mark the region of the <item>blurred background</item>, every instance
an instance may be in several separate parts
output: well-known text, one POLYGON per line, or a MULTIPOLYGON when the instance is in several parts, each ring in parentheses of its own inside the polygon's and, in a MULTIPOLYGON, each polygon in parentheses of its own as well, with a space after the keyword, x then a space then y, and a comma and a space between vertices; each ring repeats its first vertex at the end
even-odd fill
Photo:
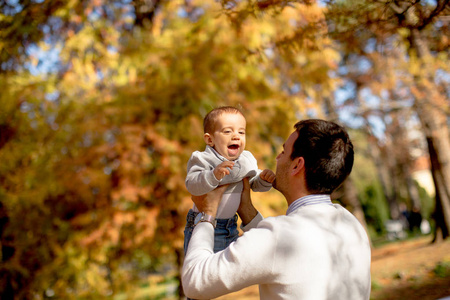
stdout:
MULTIPOLYGON (((221 105, 239 105, 247 119, 247 148, 258 159, 259 167, 275 169, 275 158, 297 119, 320 118, 336 121, 348 129, 357 151, 352 175, 332 197, 352 212, 366 228, 373 247, 372 299, 437 299, 450 294, 450 136, 449 132, 450 84, 449 43, 450 4, 448 0, 329 0, 322 1, 246 0, 67 0, 0 0, 0 299, 183 299, 179 281, 179 270, 183 260, 183 233, 186 214, 192 203, 184 185, 187 161, 193 151, 204 149, 202 121, 208 110, 221 105), (404 264, 392 266, 382 260, 389 257, 404 264), (414 292, 408 298, 400 288, 414 292)), ((253 193, 255 205, 266 217, 286 213, 286 203, 278 192, 253 193)), ((257 289, 253 288, 234 299, 259 299, 257 289)))

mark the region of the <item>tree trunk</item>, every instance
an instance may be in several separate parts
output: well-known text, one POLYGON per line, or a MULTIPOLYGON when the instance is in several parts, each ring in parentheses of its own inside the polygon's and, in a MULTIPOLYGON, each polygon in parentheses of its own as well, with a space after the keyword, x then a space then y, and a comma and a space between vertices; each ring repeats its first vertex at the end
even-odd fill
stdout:
MULTIPOLYGON (((392 142, 395 141, 395 147, 393 143, 389 143, 391 149, 390 153, 394 154, 395 158, 394 167, 396 173, 394 177, 399 179, 401 183, 396 191, 397 194, 396 199, 402 199, 409 198, 409 205, 411 210, 416 209, 420 209, 421 205, 419 195, 419 191, 412 178, 411 171, 413 164, 413 160, 410 152, 411 144, 406 130, 406 126, 408 118, 404 110, 392 110, 390 114, 392 120, 391 127, 392 142)), ((391 99, 395 99, 394 92, 393 90, 391 93, 391 99)))
MULTIPOLYGON (((446 121, 447 116, 443 112, 427 101, 422 99, 416 99, 415 107, 425 132, 431 164, 431 170, 436 192, 436 206, 434 216, 436 223, 436 228, 435 237, 440 231, 443 239, 449 237, 450 225, 450 147, 450 137, 448 127, 446 121)), ((425 94, 429 95, 431 94, 424 91, 425 94)), ((435 238, 435 241, 440 240, 435 238)))
POLYGON ((393 161, 394 157, 388 155, 384 159, 384 164, 383 161, 381 151, 379 146, 377 143, 377 139, 368 132, 369 147, 369 153, 373 161, 374 161, 377 172, 378 177, 386 200, 388 205, 389 209, 390 218, 394 220, 399 219, 400 215, 400 211, 396 196, 398 183, 397 177, 393 174, 392 169, 393 161))
MULTIPOLYGON (((436 225, 433 242, 440 241, 449 237, 450 223, 450 204, 448 174, 449 169, 448 160, 449 156, 448 151, 450 145, 448 145, 445 154, 440 156, 446 156, 447 161, 446 165, 439 161, 438 149, 432 139, 427 137, 428 148, 429 148, 433 178, 436 189, 436 202, 435 211, 433 215, 436 225), (447 171, 443 170, 446 166, 447 171), (445 172, 447 172, 447 178, 446 178, 445 172)), ((448 130, 444 130, 447 134, 448 138, 448 130)))
POLYGON ((411 91, 414 97, 414 108, 419 117, 427 142, 431 164, 431 170, 436 190, 436 206, 434 217, 436 222, 435 237, 434 241, 449 237, 450 225, 450 150, 450 138, 446 115, 443 108, 448 109, 448 100, 445 94, 440 94, 434 84, 434 70, 429 71, 427 67, 427 61, 431 56, 427 42, 423 37, 421 30, 431 23, 433 19, 439 15, 445 8, 450 1, 446 0, 444 1, 437 1, 435 8, 429 13, 428 17, 418 14, 414 5, 406 1, 399 4, 396 2, 389 3, 391 8, 397 16, 399 27, 410 29, 409 42, 410 58, 417 57, 424 62, 421 69, 421 72, 415 75, 414 81, 411 91))
MULTIPOLYGON (((431 169, 436 191, 436 207, 434 217, 436 222, 435 237, 434 241, 447 238, 450 230, 450 138, 449 129, 447 123, 447 116, 441 108, 441 103, 445 103, 445 99, 434 89, 428 85, 421 82, 433 82, 433 75, 427 75, 425 71, 423 76, 416 78, 416 85, 413 91, 415 98, 415 102, 414 107, 418 115, 424 131, 427 141, 431 164, 431 169)), ((417 29, 412 29, 411 39, 419 58, 426 58, 429 52, 425 44, 422 40, 420 33, 417 29)))

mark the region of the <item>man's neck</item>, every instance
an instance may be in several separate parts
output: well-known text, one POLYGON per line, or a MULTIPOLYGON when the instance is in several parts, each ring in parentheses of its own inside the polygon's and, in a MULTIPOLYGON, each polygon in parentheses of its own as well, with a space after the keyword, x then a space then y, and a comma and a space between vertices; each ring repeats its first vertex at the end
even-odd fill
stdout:
POLYGON ((287 197, 286 198, 288 206, 289 206, 296 200, 306 196, 310 195, 312 194, 306 191, 298 191, 287 197))

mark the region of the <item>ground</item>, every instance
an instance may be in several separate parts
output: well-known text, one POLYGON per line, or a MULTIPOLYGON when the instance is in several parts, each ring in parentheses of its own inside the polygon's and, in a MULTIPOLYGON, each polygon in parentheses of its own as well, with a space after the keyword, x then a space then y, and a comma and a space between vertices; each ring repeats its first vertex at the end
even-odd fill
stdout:
MULTIPOLYGON (((449 240, 436 244, 431 244, 431 236, 424 236, 418 238, 395 242, 372 248, 372 265, 371 269, 372 279, 372 287, 371 300, 378 300, 387 299, 392 300, 411 300, 415 299, 426 300, 434 300, 446 297, 450 297, 450 242, 449 240)), ((223 300, 227 299, 240 300, 259 300, 258 288, 253 286, 240 291, 217 299, 223 300)))
POLYGON ((431 244, 431 237, 428 236, 406 241, 397 242, 373 249, 372 254, 372 293, 371 299, 410 299, 433 300, 445 297, 450 295, 450 240, 436 244, 431 244))

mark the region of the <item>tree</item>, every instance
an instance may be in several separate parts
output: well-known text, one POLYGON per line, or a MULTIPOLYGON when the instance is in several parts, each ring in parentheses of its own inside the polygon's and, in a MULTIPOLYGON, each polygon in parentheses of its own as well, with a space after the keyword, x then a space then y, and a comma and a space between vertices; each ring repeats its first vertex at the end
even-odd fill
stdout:
POLYGON ((442 87, 443 80, 433 75, 440 72, 448 74, 447 58, 445 52, 445 48, 448 42, 444 35, 439 33, 448 31, 448 23, 439 19, 448 9, 448 1, 437 1, 435 6, 425 1, 406 1, 384 2, 380 1, 360 2, 355 6, 351 1, 331 1, 327 15, 330 21, 331 31, 348 57, 360 57, 361 67, 360 79, 366 82, 371 94, 381 99, 389 98, 389 94, 396 96, 389 101, 397 107, 401 100, 405 106, 413 109, 419 118, 428 146, 437 193, 436 217, 437 228, 444 238, 448 236, 449 203, 448 154, 449 138, 447 121, 448 111, 448 91, 442 87), (432 51, 424 46, 428 44, 432 51), (379 69, 383 64, 385 69, 379 69))
POLYGON ((450 236, 450 154, 448 150, 450 146, 450 134, 447 121, 449 110, 448 97, 436 90, 436 84, 435 69, 428 66, 435 61, 432 57, 424 37, 425 31, 446 8, 450 11, 450 1, 437 1, 436 7, 418 6, 412 6, 406 2, 402 2, 398 5, 392 4, 390 7, 397 19, 398 23, 401 27, 409 29, 406 36, 410 43, 408 48, 410 56, 418 59, 417 63, 421 70, 420 72, 413 72, 414 82, 411 88, 414 98, 414 107, 418 114, 426 137, 431 164, 431 168, 436 190, 436 209, 435 216, 436 224, 435 241, 441 238, 445 239, 450 236))
POLYGON ((248 122, 248 147, 263 164, 273 166, 272 158, 298 116, 318 107, 311 99, 318 89, 331 90, 332 83, 325 74, 335 66, 336 53, 328 47, 322 9, 315 5, 295 4, 279 7, 277 3, 240 2, 225 8, 215 1, 154 1, 151 9, 142 9, 150 1, 79 1, 71 2, 49 1, 24 1, 20 3, 1 2, 2 15, 1 82, 2 86, 0 124, 2 129, 0 155, 5 162, 0 169, 0 207, 2 255, 1 282, 1 297, 27 298, 53 296, 68 299, 78 297, 106 297, 125 291, 130 299, 136 292, 135 283, 141 274, 156 270, 162 261, 181 264, 184 217, 192 202, 184 188, 185 164, 191 152, 203 148, 201 118, 213 107, 225 104, 242 106, 248 122), (49 66, 43 57, 54 55, 56 50, 57 62, 49 66))

